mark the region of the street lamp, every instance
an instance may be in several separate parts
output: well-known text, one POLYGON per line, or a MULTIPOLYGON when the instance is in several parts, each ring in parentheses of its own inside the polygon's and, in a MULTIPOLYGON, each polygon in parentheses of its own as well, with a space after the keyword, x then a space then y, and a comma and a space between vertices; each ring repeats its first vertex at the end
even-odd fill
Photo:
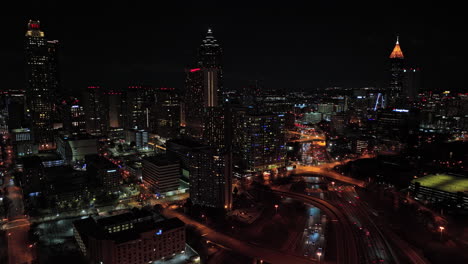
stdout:
POLYGON ((276 215, 278 210, 279 205, 277 204, 274 205, 276 211, 276 215))
POLYGON ((442 242, 442 237, 443 231, 445 228, 446 227, 440 226, 439 225, 440 235, 440 239, 442 242))
POLYGON ((322 254, 321 252, 317 252, 318 260, 319 264, 320 262, 320 258, 322 254))

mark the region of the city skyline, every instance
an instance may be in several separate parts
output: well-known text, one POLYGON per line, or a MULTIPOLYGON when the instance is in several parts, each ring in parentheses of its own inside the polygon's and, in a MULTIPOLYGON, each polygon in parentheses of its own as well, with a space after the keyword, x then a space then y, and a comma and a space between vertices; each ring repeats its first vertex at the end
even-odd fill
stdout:
POLYGON ((409 10, 394 12, 392 8, 381 12, 367 13, 353 9, 347 14, 342 15, 343 8, 339 8, 336 14, 332 13, 333 5, 323 5, 323 12, 309 14, 298 7, 286 7, 282 13, 279 6, 271 6, 267 11, 256 5, 239 17, 238 9, 220 8, 203 10, 207 3, 197 6, 187 6, 179 10, 171 6, 161 8, 164 14, 157 16, 138 16, 130 12, 127 16, 116 15, 65 16, 59 12, 36 12, 30 16, 4 17, 11 25, 4 33, 10 40, 2 50, 2 71, 9 73, 5 81, 8 86, 19 85, 18 81, 24 81, 24 76, 18 73, 22 66, 23 55, 17 44, 23 41, 21 32, 25 32, 28 19, 38 19, 48 39, 59 41, 62 86, 76 92, 90 85, 99 85, 114 89, 132 85, 146 85, 175 87, 180 90, 183 86, 184 70, 189 67, 208 28, 212 29, 214 35, 223 47, 225 89, 240 89, 252 80, 261 80, 266 88, 275 89, 309 90, 327 87, 384 87, 388 85, 388 76, 384 73, 388 66, 388 58, 398 35, 408 66, 423 68, 423 87, 427 90, 459 90, 463 88, 461 61, 456 52, 461 46, 458 40, 459 23, 463 18, 455 16, 440 21, 409 10))
POLYGON ((79 15, 70 15, 63 6, 46 2, 30 2, 20 14, 0 17, 7 41, 1 41, 0 54, 3 86, 0 91, 0 263, 17 264, 201 264, 254 264, 468 263, 468 93, 464 81, 462 18, 442 7, 431 15, 425 6, 391 3, 391 7, 360 6, 355 3, 257 3, 224 5, 209 0, 190 3, 113 3, 104 7, 80 3, 72 7, 79 15))

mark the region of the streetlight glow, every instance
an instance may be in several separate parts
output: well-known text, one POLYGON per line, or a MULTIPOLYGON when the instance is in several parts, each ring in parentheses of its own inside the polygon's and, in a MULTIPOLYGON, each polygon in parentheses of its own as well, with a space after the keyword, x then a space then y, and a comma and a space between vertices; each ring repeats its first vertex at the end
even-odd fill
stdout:
POLYGON ((442 237, 443 231, 445 228, 446 227, 440 226, 439 225, 440 235, 440 239, 442 242, 442 237))

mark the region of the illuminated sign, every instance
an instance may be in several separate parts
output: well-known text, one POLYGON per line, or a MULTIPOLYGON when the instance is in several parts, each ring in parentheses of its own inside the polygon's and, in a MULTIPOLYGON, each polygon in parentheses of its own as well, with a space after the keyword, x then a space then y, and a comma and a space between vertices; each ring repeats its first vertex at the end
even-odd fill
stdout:
POLYGON ((405 112, 406 113, 410 111, 406 109, 405 109, 393 109, 394 112, 405 112))
POLYGON ((74 105, 72 106, 70 107, 72 108, 79 108, 79 105, 74 105))
POLYGON ((190 72, 196 72, 202 70, 199 68, 193 68, 195 69, 190 69, 190 72))
POLYGON ((107 170, 108 173, 116 172, 115 168, 114 170, 107 170))
POLYGON ((157 233, 156 231, 156 235, 162 235, 162 229, 159 229, 157 233))

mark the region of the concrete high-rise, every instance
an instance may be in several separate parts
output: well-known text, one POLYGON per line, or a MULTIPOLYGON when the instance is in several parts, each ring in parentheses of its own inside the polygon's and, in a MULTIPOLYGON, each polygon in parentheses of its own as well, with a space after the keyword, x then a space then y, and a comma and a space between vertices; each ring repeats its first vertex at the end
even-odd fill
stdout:
POLYGON ((122 91, 118 90, 110 90, 105 93, 107 94, 109 105, 108 110, 109 124, 110 128, 116 128, 123 127, 124 123, 124 114, 121 109, 125 109, 124 104, 125 104, 125 100, 124 100, 122 91))
POLYGON ((128 87, 125 91, 123 95, 124 105, 122 111, 124 114, 124 129, 142 129, 147 130, 150 126, 150 108, 154 101, 154 89, 150 87, 138 85, 133 85, 128 87))
POLYGON ((150 130, 154 133, 160 137, 164 139, 170 139, 175 138, 179 135, 180 129, 180 120, 181 108, 180 99, 179 95, 174 88, 163 87, 155 90, 154 97, 154 103, 151 107, 150 130))
POLYGON ((27 80, 26 91, 27 107, 29 111, 28 117, 30 121, 34 136, 34 141, 39 145, 39 150, 45 150, 53 147, 52 119, 52 115, 54 103, 54 99, 58 88, 57 61, 57 57, 56 53, 57 49, 58 41, 46 41, 44 32, 40 30, 40 21, 29 20, 28 29, 26 33, 25 50, 25 57, 26 79, 27 80))
POLYGON ((285 140, 285 129, 284 131, 285 118, 283 114, 260 114, 250 113, 244 110, 238 110, 234 115, 235 124, 234 125, 234 143, 233 147, 234 151, 240 159, 239 163, 246 173, 255 173, 260 172, 274 168, 284 166, 286 157, 285 140))
POLYGON ((404 68, 403 70, 404 82, 404 94, 408 99, 412 101, 416 99, 417 96, 421 89, 421 69, 419 68, 415 68, 409 67, 411 68, 404 68))
POLYGON ((196 141, 185 139, 180 139, 176 140, 171 140, 167 142, 167 149, 169 156, 176 157, 181 161, 182 173, 189 172, 190 192, 190 197, 194 204, 221 209, 231 210, 232 206, 232 158, 230 152, 221 152, 212 147, 200 144, 196 141))
POLYGON ((89 86, 86 90, 84 96, 84 107, 86 112, 87 126, 87 132, 92 135, 98 136, 102 135, 106 135, 109 126, 108 115, 108 100, 105 90, 99 86, 89 86))
POLYGON ((192 158, 190 161, 190 197, 194 204, 198 204, 204 206, 218 208, 223 208, 229 211, 232 207, 232 160, 231 153, 219 154, 219 152, 209 148, 199 149, 191 152, 192 158))
POLYGON ((177 190, 179 187, 179 180, 181 171, 180 168, 180 163, 178 160, 169 158, 168 156, 162 155, 150 157, 145 157, 142 161, 142 176, 143 180, 148 186, 152 191, 157 192, 161 194, 177 190))

